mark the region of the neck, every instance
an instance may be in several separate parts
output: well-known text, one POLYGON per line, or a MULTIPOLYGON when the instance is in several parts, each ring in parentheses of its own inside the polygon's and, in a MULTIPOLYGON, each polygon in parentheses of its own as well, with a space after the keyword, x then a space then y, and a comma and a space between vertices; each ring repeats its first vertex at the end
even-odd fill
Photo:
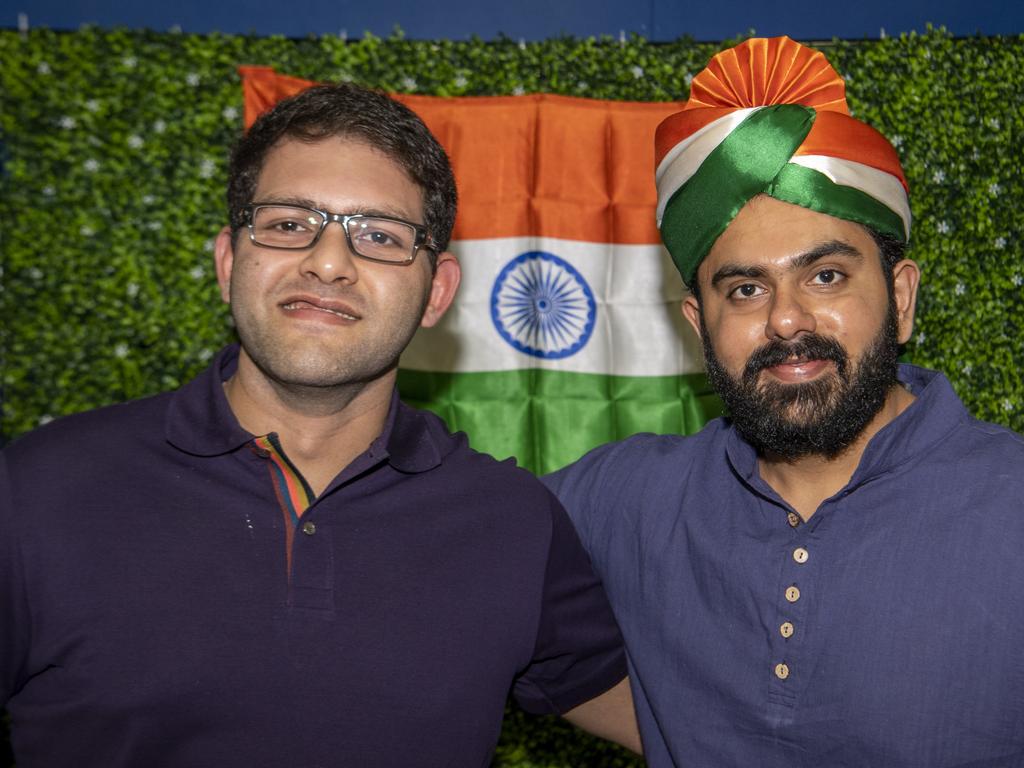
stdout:
POLYGON ((875 434, 894 419, 914 401, 914 395, 897 383, 889 393, 883 406, 867 426, 847 449, 835 457, 812 455, 793 460, 785 460, 775 456, 763 455, 759 457, 758 464, 761 477, 806 521, 811 517, 825 499, 829 498, 849 483, 860 462, 866 447, 875 434))
POLYGON ((243 428, 255 436, 276 433, 284 450, 317 495, 354 459, 365 451, 382 432, 387 417, 396 376, 393 369, 374 380, 331 387, 313 387, 289 385, 269 378, 241 349, 236 373, 223 386, 231 409, 243 428))

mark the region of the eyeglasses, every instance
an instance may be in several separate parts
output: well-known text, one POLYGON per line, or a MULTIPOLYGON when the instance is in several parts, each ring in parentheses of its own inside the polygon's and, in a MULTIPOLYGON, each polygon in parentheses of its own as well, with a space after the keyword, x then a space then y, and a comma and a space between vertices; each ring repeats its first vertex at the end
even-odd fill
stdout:
POLYGON ((400 219, 384 216, 357 214, 341 214, 299 206, 274 204, 252 203, 243 209, 244 223, 248 227, 250 240, 258 246, 277 249, 298 250, 309 248, 316 244, 328 224, 335 221, 343 227, 350 250, 357 256, 373 261, 396 264, 412 263, 421 247, 436 252, 437 245, 430 239, 426 227, 400 219))

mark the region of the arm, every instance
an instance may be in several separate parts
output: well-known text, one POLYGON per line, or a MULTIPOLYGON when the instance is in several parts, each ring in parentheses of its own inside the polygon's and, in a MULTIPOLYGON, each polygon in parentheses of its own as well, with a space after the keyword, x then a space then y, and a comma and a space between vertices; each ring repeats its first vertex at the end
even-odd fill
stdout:
POLYGON ((642 746, 634 709, 628 677, 624 679, 604 693, 564 713, 563 717, 575 726, 601 738, 616 742, 638 754, 642 754, 642 746))

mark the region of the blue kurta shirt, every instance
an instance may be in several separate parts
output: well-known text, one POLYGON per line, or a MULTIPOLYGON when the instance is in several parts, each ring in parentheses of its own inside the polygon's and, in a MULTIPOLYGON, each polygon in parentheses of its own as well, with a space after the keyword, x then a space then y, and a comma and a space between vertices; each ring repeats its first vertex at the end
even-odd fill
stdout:
POLYGON ((1024 765, 1024 439, 1010 431, 971 419, 943 375, 903 365, 899 377, 918 399, 871 440, 850 483, 822 504, 806 524, 759 476, 755 451, 721 418, 693 437, 643 435, 602 447, 546 480, 567 507, 602 578, 626 640, 646 755, 652 766, 774 767, 869 766, 874 768, 1024 765))

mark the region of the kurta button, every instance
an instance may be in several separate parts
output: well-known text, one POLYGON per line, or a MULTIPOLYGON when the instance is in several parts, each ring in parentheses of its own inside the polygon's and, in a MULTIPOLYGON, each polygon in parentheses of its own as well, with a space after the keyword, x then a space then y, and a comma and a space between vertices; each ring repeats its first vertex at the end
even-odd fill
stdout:
POLYGON ((794 512, 790 511, 787 515, 788 524, 794 528, 798 526, 800 522, 800 518, 798 514, 794 512))
POLYGON ((775 674, 780 680, 784 680, 788 678, 790 672, 788 666, 784 663, 780 663, 775 666, 775 674))
POLYGON ((809 554, 807 550, 801 547, 794 550, 792 555, 794 560, 799 564, 806 563, 809 557, 809 554))
POLYGON ((785 592, 785 597, 788 602, 793 603, 797 602, 800 598, 801 594, 799 589, 795 585, 787 588, 785 592))
POLYGON ((315 534, 316 530, 316 525, 311 521, 305 521, 302 526, 302 532, 307 535, 311 536, 315 534))
POLYGON ((790 622, 787 621, 780 625, 780 633, 784 638, 788 638, 792 636, 794 632, 794 625, 790 622))

